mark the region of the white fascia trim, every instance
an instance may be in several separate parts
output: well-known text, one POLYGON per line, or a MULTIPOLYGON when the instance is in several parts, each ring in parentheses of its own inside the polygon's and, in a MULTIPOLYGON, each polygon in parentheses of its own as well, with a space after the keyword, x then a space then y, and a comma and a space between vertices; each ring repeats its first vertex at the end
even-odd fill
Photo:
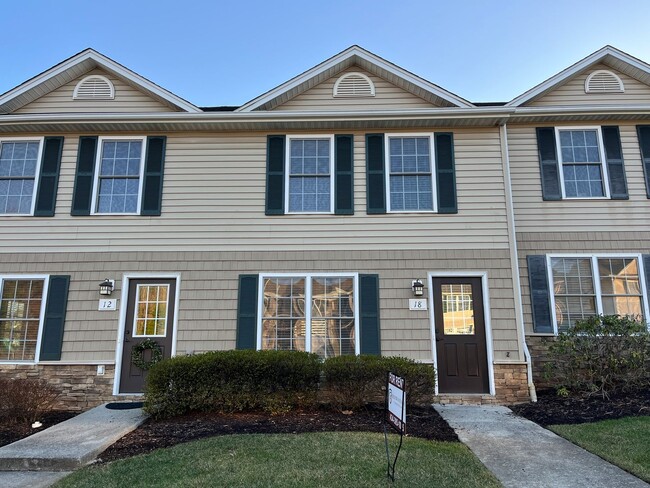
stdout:
POLYGON ((235 112, 248 112, 254 110, 275 98, 342 62, 352 57, 356 56, 377 66, 395 75, 460 107, 469 108, 474 107, 471 103, 405 70, 357 46, 353 46, 282 84, 266 93, 252 100, 235 110, 235 112))
POLYGON ((507 103, 505 107, 516 107, 531 100, 576 74, 592 65, 601 61, 605 56, 609 55, 618 59, 623 62, 627 63, 636 68, 650 74, 650 65, 643 62, 611 46, 606 46, 602 48, 555 75, 507 103))
POLYGON ((58 75, 78 64, 87 60, 92 60, 100 66, 113 72, 117 75, 126 79, 140 86, 144 89, 151 92, 172 104, 188 112, 195 113, 203 113, 199 108, 126 68, 107 57, 91 49, 87 49, 58 65, 46 71, 26 82, 7 92, 4 96, 0 97, 0 105, 4 104, 58 75))
MULTIPOLYGON (((432 278, 440 277, 445 278, 461 277, 463 278, 468 277, 481 278, 483 302, 485 333, 488 366, 489 384, 490 396, 496 396, 494 377, 494 348, 492 335, 491 314, 488 280, 488 275, 487 271, 453 271, 447 272, 427 272, 427 284, 430 307, 429 312, 432 354, 436 373, 436 379, 435 394, 439 395, 438 384, 438 363, 435 333, 435 316, 432 278)), ((485 395, 480 393, 476 395, 485 395)))

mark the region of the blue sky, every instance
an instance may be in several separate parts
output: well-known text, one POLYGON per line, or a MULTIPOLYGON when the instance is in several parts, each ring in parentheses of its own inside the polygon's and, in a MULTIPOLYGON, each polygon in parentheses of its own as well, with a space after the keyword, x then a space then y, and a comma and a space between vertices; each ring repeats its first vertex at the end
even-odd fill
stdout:
POLYGON ((182 97, 199 106, 240 105, 339 52, 354 43, 471 101, 507 101, 608 43, 650 63, 650 0, 536 0, 483 0, 423 1, 350 0, 184 1, 0 0, 0 94, 88 46, 97 50, 182 97))

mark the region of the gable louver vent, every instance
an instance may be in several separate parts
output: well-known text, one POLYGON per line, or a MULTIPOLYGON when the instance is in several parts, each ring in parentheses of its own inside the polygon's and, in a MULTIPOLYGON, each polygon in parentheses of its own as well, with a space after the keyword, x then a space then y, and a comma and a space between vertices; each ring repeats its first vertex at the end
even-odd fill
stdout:
POLYGON ((585 81, 585 93, 619 93, 624 92, 624 86, 622 80, 613 72, 606 70, 597 70, 590 74, 585 81))
POLYGON ((78 100, 110 100, 114 98, 114 87, 110 80, 103 76, 95 75, 84 77, 76 86, 73 95, 73 99, 78 100))
POLYGON ((372 81, 364 74, 354 72, 356 73, 348 73, 340 77, 336 82, 334 86, 333 95, 335 97, 370 97, 375 96, 375 87, 372 81))

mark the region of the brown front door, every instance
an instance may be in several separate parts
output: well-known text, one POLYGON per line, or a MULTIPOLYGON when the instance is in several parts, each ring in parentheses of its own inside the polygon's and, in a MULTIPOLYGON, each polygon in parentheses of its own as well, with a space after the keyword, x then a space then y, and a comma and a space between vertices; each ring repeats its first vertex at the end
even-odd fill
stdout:
POLYGON ((489 380, 481 278, 455 278, 433 278, 432 282, 438 379, 440 393, 489 393, 489 380))
MULTIPOLYGON (((176 279, 130 279, 129 285, 120 379, 119 393, 142 393, 144 386, 144 382, 147 372, 133 364, 133 348, 147 339, 157 342, 161 349, 164 358, 170 357, 171 353, 176 287, 176 279)), ((143 358, 147 363, 151 358, 151 350, 144 350, 143 358)))

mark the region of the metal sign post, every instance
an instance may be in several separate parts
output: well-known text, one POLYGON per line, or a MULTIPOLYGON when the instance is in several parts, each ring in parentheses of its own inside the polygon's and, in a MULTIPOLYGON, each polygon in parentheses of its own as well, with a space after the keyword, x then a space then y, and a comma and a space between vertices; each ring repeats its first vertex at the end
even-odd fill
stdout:
POLYGON ((388 466, 387 475, 391 481, 395 482, 395 466, 401 449, 406 423, 406 403, 405 380, 390 372, 387 377, 386 396, 386 413, 384 427, 386 453, 388 466), (386 427, 386 422, 396 431, 400 434, 400 440, 395 457, 392 463, 388 443, 388 433, 386 427))

